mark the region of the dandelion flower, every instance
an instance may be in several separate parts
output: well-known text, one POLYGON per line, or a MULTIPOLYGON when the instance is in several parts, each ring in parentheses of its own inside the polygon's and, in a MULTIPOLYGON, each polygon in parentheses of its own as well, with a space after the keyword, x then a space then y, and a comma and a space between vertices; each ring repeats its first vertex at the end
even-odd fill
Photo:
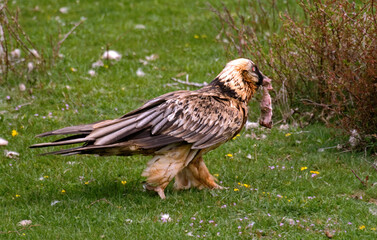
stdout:
POLYGON ((17 194, 14 196, 17 198, 21 197, 21 195, 17 194))
POLYGON ((66 193, 66 190, 62 189, 64 190, 61 190, 61 193, 64 193, 62 194, 66 193))
POLYGON ((310 171, 310 173, 315 174, 321 174, 317 171, 310 171))
POLYGON ((195 39, 199 39, 201 37, 199 35, 195 34, 194 37, 195 39))
POLYGON ((301 171, 303 171, 307 169, 307 167, 301 167, 301 171))
POLYGON ((217 174, 212 174, 216 177, 219 177, 219 174, 215 173, 217 174))
POLYGON ((229 153, 225 156, 229 157, 233 157, 233 155, 229 153))
POLYGON ((239 189, 238 188, 234 188, 234 191, 239 191, 239 189))
POLYGON ((286 133, 285 136, 288 137, 292 135, 291 133, 286 133))
POLYGON ((363 225, 358 228, 361 230, 365 229, 365 225, 363 225))
POLYGON ((125 185, 127 182, 128 181, 121 181, 122 185, 125 185))
POLYGON ((14 137, 18 135, 18 133, 16 130, 12 130, 11 134, 13 138, 14 137))

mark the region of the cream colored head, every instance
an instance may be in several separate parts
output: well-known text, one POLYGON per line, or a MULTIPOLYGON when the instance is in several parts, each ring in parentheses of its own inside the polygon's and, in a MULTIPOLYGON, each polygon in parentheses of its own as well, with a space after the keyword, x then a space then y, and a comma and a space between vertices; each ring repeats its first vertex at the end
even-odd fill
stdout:
POLYGON ((262 85, 264 80, 270 80, 260 72, 258 68, 255 63, 248 59, 243 58, 239 58, 234 60, 227 63, 225 67, 216 78, 213 83, 219 86, 225 92, 232 95, 236 98, 243 101, 249 101, 253 95, 260 85, 262 85))

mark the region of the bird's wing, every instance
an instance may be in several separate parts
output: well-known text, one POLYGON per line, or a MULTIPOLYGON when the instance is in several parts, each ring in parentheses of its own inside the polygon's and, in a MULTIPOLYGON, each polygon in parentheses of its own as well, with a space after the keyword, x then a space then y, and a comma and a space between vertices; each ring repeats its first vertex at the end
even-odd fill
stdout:
POLYGON ((232 100, 225 98, 221 98, 215 95, 207 94, 194 94, 180 97, 169 100, 163 105, 165 111, 164 118, 151 126, 151 135, 166 135, 181 139, 189 143, 193 144, 192 149, 204 149, 226 141, 233 137, 242 127, 246 115, 243 109, 236 105, 232 100))
POLYGON ((95 139, 94 145, 104 145, 113 144, 122 141, 126 142, 129 141, 143 148, 161 147, 167 144, 185 141, 193 144, 192 149, 201 149, 209 147, 228 140, 241 129, 246 115, 243 109, 236 106, 232 100, 208 94, 181 91, 154 99, 148 102, 142 107, 126 115, 107 126, 101 127, 102 123, 95 127, 96 129, 87 137, 95 139))
MULTIPOLYGON (((64 145, 85 142, 85 146, 75 149, 74 153, 92 153, 101 154, 102 149, 105 153, 110 148, 115 149, 114 154, 119 155, 123 154, 142 153, 143 149, 156 149, 173 143, 186 142, 192 144, 192 149, 204 149, 227 141, 240 131, 245 121, 246 113, 246 109, 237 105, 233 100, 220 97, 214 94, 183 91, 178 91, 163 95, 149 101, 141 107, 117 119, 104 121, 89 125, 82 125, 85 131, 80 131, 80 126, 66 128, 61 130, 57 130, 40 136, 60 134, 72 134, 75 130, 78 135, 66 138, 50 143, 43 143, 34 145, 31 147, 42 147, 64 145)), ((63 153, 71 153, 68 149, 63 153)))

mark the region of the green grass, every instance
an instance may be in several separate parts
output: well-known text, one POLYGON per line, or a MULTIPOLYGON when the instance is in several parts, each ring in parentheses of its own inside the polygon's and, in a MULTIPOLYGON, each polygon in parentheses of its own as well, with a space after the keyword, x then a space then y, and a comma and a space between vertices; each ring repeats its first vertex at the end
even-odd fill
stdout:
MULTIPOLYGON (((148 99, 186 86, 165 86, 177 74, 187 72, 193 82, 211 81, 228 60, 222 46, 214 39, 218 35, 216 17, 208 9, 204 2, 182 1, 109 1, 103 2, 77 1, 24 1, 19 6, 21 10, 20 21, 39 49, 48 57, 51 53, 49 46, 50 36, 58 36, 59 28, 64 34, 83 16, 88 19, 64 42, 61 52, 65 57, 45 73, 34 73, 30 82, 12 76, 0 88, 0 137, 8 139, 9 145, 0 149, 20 152, 19 159, 0 158, 0 238, 7 239, 24 238, 35 239, 191 239, 190 235, 211 238, 232 239, 256 237, 295 239, 325 239, 326 230, 338 239, 375 239, 377 235, 377 206, 373 202, 377 197, 377 186, 364 187, 349 170, 353 169, 362 177, 369 176, 369 183, 377 182, 377 174, 368 163, 376 159, 352 152, 341 153, 333 149, 318 152, 319 148, 335 146, 346 140, 335 130, 316 125, 301 129, 280 130, 276 127, 271 130, 252 130, 259 137, 264 133, 268 138, 260 140, 248 138, 251 130, 243 131, 241 136, 206 155, 205 160, 210 170, 229 189, 220 191, 194 190, 176 192, 169 185, 166 200, 161 200, 157 195, 143 191, 141 174, 149 157, 137 156, 124 158, 120 157, 70 156, 38 156, 46 150, 28 149, 29 145, 41 141, 33 136, 39 133, 66 126, 117 117, 139 106, 148 99), (108 68, 96 69, 97 75, 90 78, 87 72, 108 46, 124 55, 119 62, 107 63, 108 68), (138 60, 157 53, 159 58, 144 67, 138 60), (17 225, 18 221, 32 219, 32 226, 24 228, 17 225), (169 214, 172 221, 164 223, 160 220, 162 212, 169 214), (22 82, 27 85, 28 91, 20 92, 17 85, 22 82), (141 67, 147 76, 137 77, 135 71, 141 67), (69 6, 68 14, 59 13, 58 8, 69 6), (145 24, 146 30, 133 29, 136 24, 145 24), (313 177, 311 171, 319 171, 319 176, 313 177), (64 23, 63 27, 56 19, 56 15, 64 23), (12 130, 16 130, 18 135, 11 137, 12 130), (19 111, 14 108, 26 103, 19 111), (73 66, 78 72, 70 71, 73 66), (34 10, 37 4, 40 10, 34 10)), ((250 120, 257 120, 259 109, 254 101, 251 105, 250 120)))

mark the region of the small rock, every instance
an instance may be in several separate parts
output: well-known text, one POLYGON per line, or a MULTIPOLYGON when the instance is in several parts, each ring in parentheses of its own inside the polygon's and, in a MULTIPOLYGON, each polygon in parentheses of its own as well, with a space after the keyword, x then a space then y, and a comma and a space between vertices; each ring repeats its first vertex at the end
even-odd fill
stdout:
POLYGON ((8 141, 2 138, 0 138, 0 146, 4 146, 8 145, 8 141))
POLYGON ((259 123, 257 122, 253 122, 247 121, 245 125, 246 130, 247 129, 251 129, 258 128, 259 127, 259 123))
POLYGON ((5 150, 4 153, 5 157, 10 158, 17 158, 19 157, 19 153, 12 151, 5 150))
POLYGON ((21 83, 19 85, 19 90, 23 92, 24 90, 25 92, 26 88, 25 84, 21 83))
POLYGON ((33 223, 32 222, 31 220, 23 220, 17 223, 19 224, 16 225, 21 226, 27 226, 33 223))
POLYGON ((114 60, 119 61, 121 59, 122 55, 117 52, 113 50, 111 50, 104 52, 104 54, 102 56, 103 59, 114 60))

